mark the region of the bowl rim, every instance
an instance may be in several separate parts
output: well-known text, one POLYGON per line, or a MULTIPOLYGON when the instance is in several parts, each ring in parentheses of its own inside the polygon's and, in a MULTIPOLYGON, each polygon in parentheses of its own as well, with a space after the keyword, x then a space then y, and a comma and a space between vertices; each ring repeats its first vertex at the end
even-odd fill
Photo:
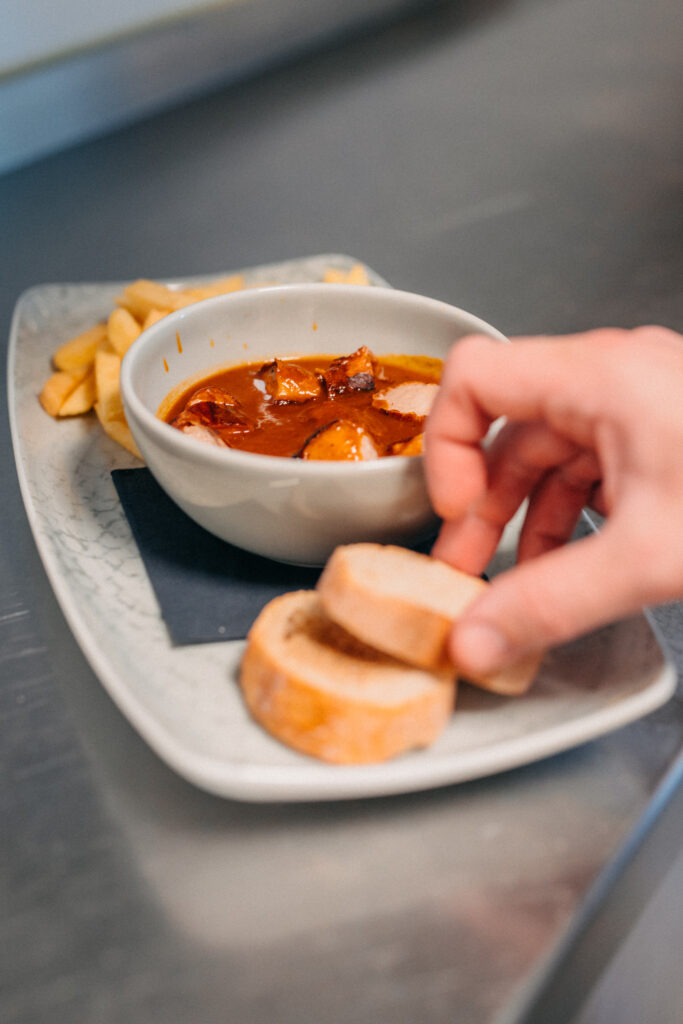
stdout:
MULTIPOLYGON (((120 375, 120 385, 124 408, 142 423, 157 445, 166 451, 185 455, 208 466, 215 467, 237 465, 270 474, 277 467, 281 472, 287 464, 298 473, 336 476, 351 473, 396 473, 399 466, 407 473, 411 467, 422 467, 423 456, 395 456, 370 460, 349 461, 297 459, 208 445, 182 433, 157 416, 138 395, 134 381, 135 368, 145 349, 155 342, 160 334, 175 333, 180 324, 201 313, 247 302, 264 293, 306 294, 321 293, 358 299, 360 294, 364 302, 369 295, 377 296, 377 300, 422 307, 426 310, 448 312, 465 319, 472 325, 472 333, 481 333, 493 340, 509 343, 509 339, 490 324, 475 315, 442 300, 400 289, 318 282, 267 285, 246 289, 205 299, 170 313, 147 329, 130 348, 123 358, 120 375)), ((224 365, 238 365, 230 361, 224 365)))

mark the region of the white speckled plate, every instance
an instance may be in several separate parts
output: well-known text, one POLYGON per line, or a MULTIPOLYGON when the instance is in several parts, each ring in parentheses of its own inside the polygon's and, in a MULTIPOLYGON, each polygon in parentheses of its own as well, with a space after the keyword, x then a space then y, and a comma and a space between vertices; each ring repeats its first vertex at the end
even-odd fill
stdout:
MULTIPOLYGON (((106 438, 92 417, 56 422, 41 411, 36 397, 50 371, 50 355, 60 343, 108 314, 121 284, 42 285, 24 293, 15 310, 9 349, 9 410, 17 468, 27 513, 42 560, 67 620, 92 667, 119 708, 162 759, 186 779, 219 795, 253 801, 327 800, 415 791, 492 774, 568 749, 647 714, 672 696, 676 673, 664 655, 645 615, 606 629, 550 655, 531 694, 510 701, 462 686, 452 723, 434 746, 382 765, 346 768, 332 767, 298 755, 271 739, 247 717, 235 680, 243 643, 235 642, 175 648, 171 645, 141 560, 109 475, 111 470, 139 464, 106 438)), ((327 265, 347 269, 356 261, 344 256, 320 256, 246 270, 247 281, 277 283, 320 280, 327 265)), ((511 523, 492 571, 496 571, 512 558, 517 527, 511 523)), ((373 284, 386 284, 372 273, 373 284)))

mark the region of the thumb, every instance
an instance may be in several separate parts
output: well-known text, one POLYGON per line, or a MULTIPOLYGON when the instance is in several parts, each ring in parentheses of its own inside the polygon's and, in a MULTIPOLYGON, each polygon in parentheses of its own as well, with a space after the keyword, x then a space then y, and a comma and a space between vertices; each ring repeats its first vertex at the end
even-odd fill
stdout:
POLYGON ((475 600, 459 618, 450 636, 450 651, 454 661, 466 672, 483 675, 503 667, 531 652, 548 648, 639 610, 643 604, 644 572, 637 559, 623 557, 629 549, 607 524, 602 533, 588 537, 526 561, 495 578, 481 596, 475 600))

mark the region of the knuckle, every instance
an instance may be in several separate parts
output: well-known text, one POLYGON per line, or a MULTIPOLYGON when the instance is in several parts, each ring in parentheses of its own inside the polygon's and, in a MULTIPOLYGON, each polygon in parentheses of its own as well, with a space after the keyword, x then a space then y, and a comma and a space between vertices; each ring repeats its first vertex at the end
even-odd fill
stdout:
POLYGON ((665 342, 670 343, 673 339, 680 343, 682 337, 672 330, 668 328, 658 325, 643 325, 633 329, 630 333, 633 339, 643 342, 665 342))

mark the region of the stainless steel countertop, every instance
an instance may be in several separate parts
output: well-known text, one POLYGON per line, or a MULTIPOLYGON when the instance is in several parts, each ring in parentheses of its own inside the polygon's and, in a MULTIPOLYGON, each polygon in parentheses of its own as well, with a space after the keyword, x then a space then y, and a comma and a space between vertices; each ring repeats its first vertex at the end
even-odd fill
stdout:
MULTIPOLYGON (((11 1024, 202 1022, 350 1024, 355 1021, 496 1024, 569 1021, 683 845, 683 708, 680 695, 649 718, 569 753, 497 777, 423 794, 333 805, 251 806, 212 798, 178 779, 149 751, 106 697, 65 624, 37 555, 20 500, 4 412, 0 456, 4 495, 0 547, 0 699, 2 878, 0 1019, 11 1024)), ((681 202, 681 8, 678 0, 591 0, 492 2, 441 6, 141 124, 0 178, 1 336, 7 338, 12 307, 23 289, 39 282, 181 276, 325 251, 345 251, 362 258, 394 284, 470 308, 509 334, 655 321, 683 329, 681 202)), ((680 670, 683 666, 683 605, 657 610, 656 620, 680 670)))

